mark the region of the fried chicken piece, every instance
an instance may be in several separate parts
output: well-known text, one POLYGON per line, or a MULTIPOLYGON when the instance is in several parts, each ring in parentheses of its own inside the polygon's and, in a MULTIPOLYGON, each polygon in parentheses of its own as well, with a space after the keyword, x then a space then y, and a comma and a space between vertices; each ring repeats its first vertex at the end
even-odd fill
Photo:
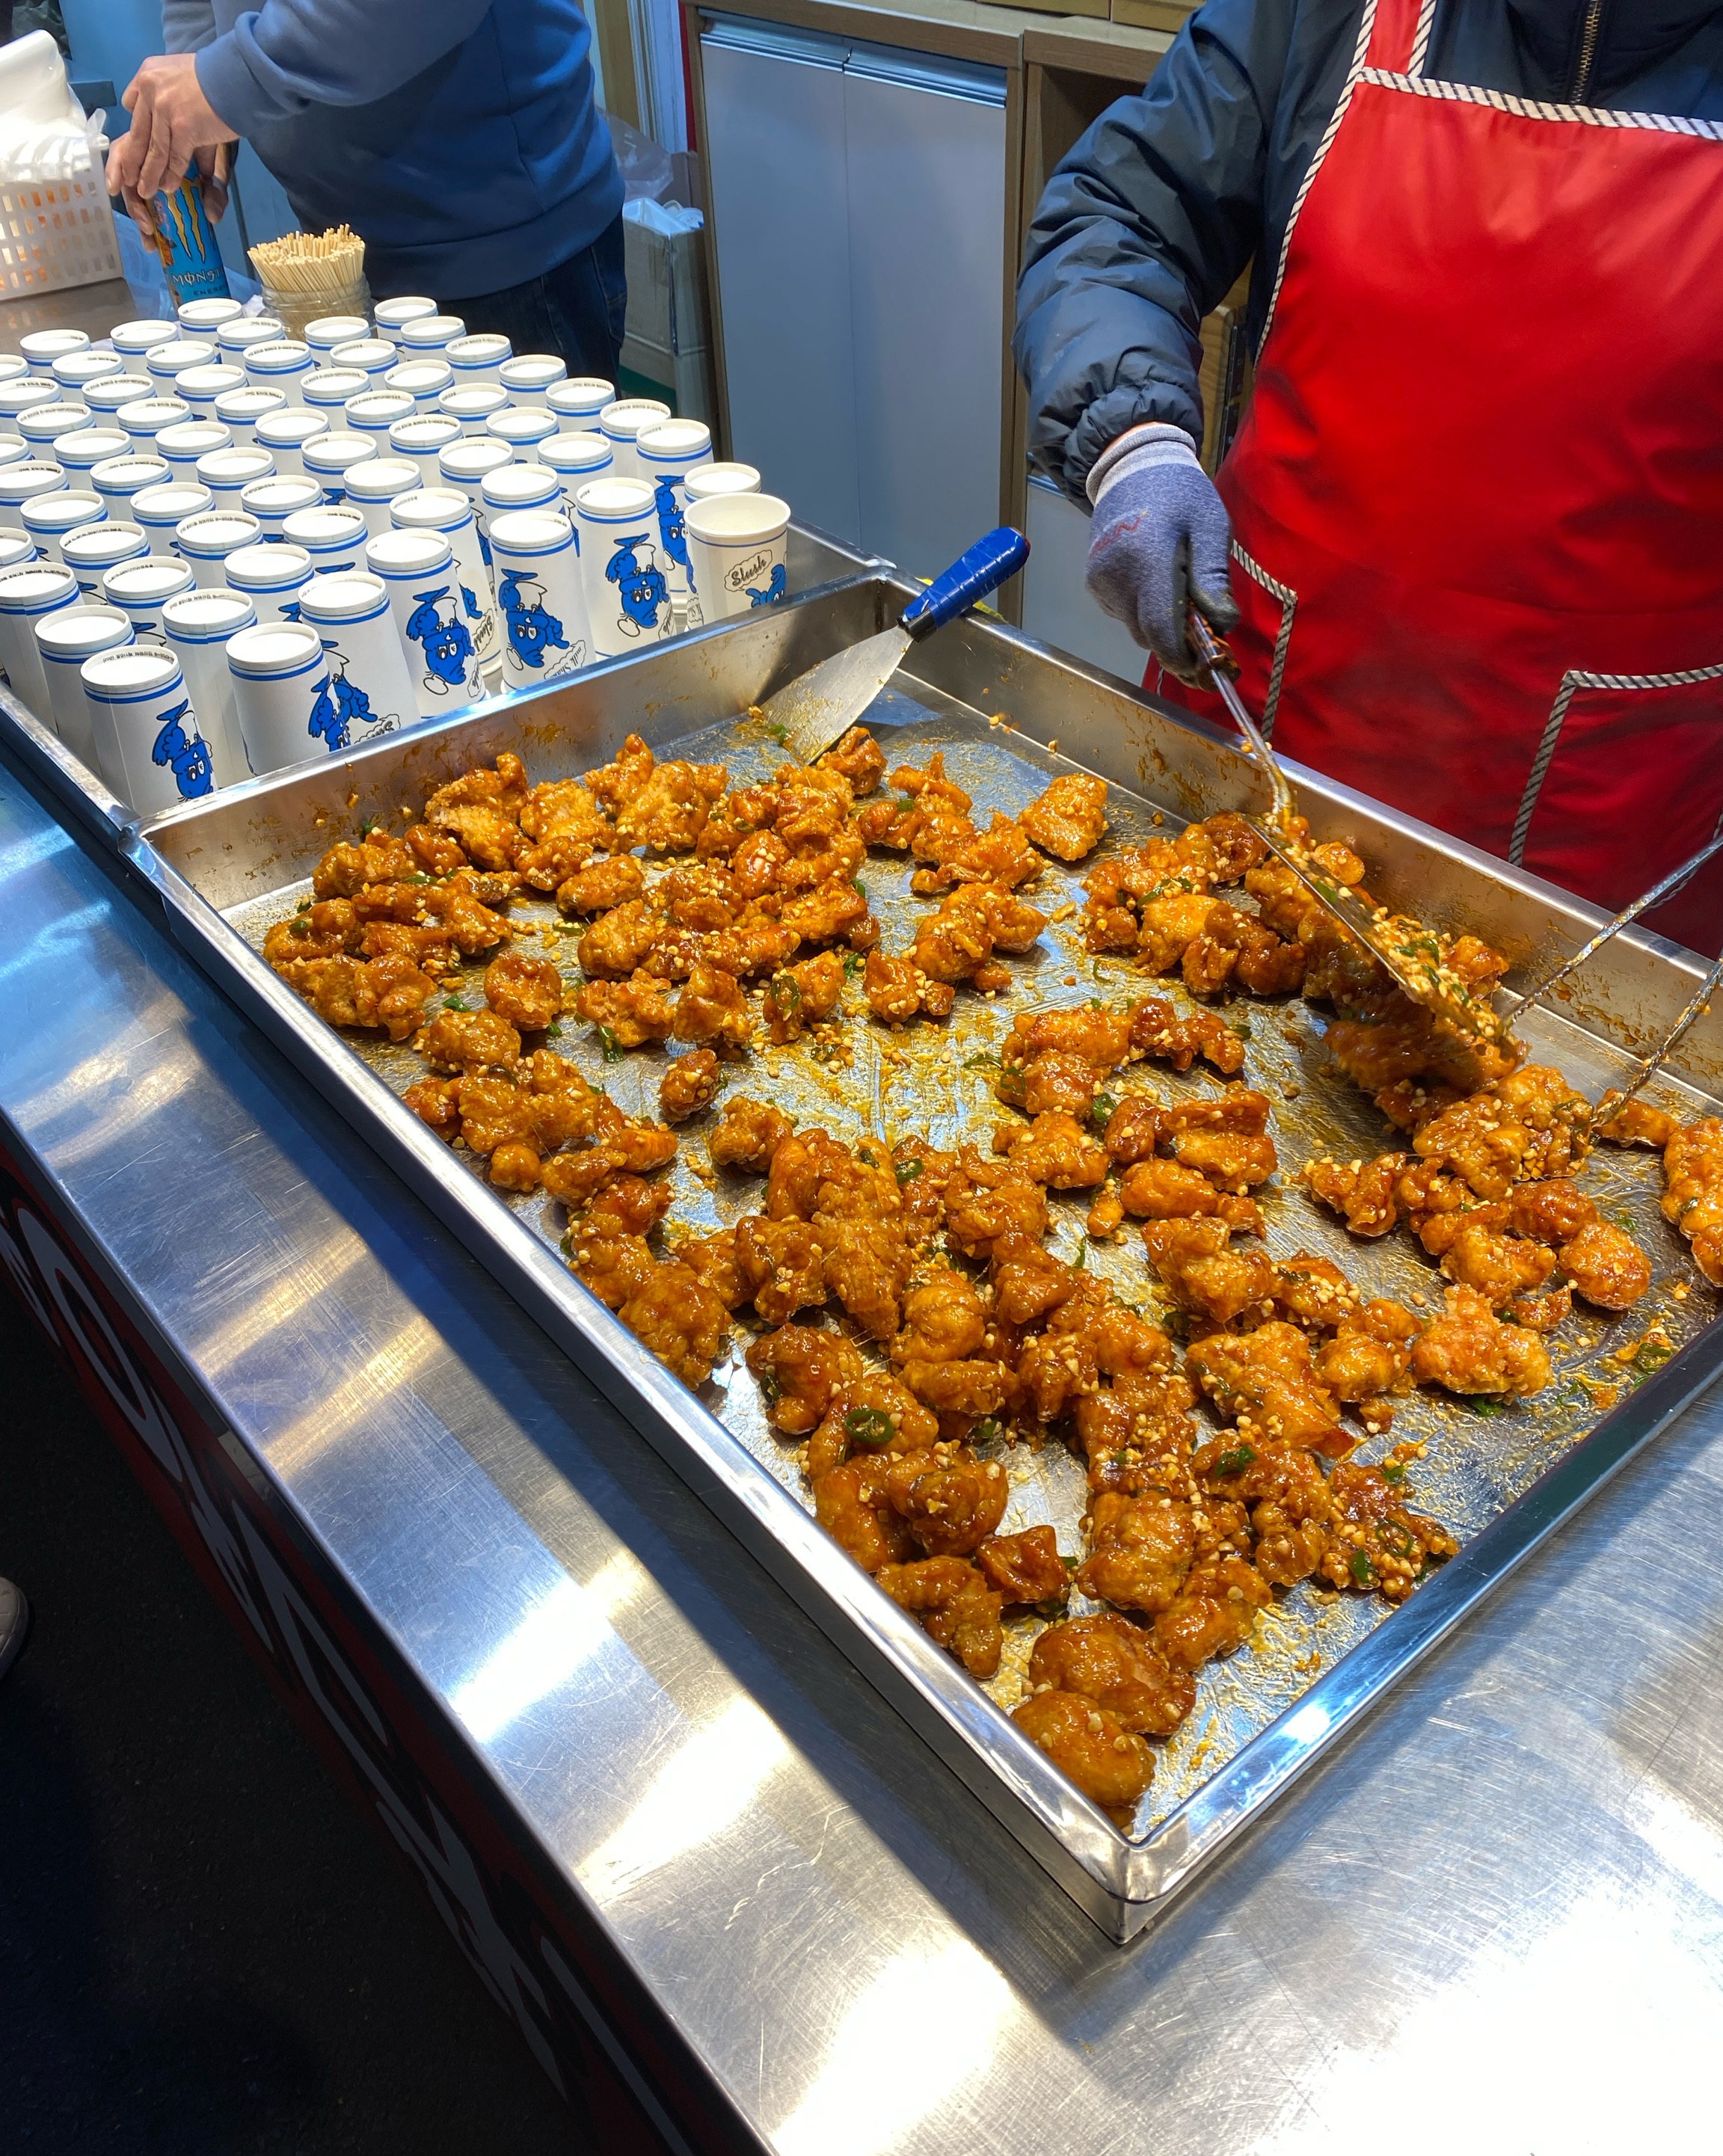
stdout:
POLYGON ((838 742, 818 759, 818 767, 839 773, 849 781, 855 798, 862 798, 874 792, 886 772, 886 760, 877 742, 866 727, 859 724, 851 726, 838 742))
POLYGON ((888 1340, 898 1331, 900 1315, 899 1295, 910 1270, 910 1254, 904 1234, 902 1207, 893 1173, 845 1158, 820 1179, 812 1220, 823 1251, 827 1284, 849 1315, 875 1340, 888 1340))
POLYGON ((674 1195, 668 1183, 649 1181, 637 1175, 623 1174, 607 1184, 592 1199, 583 1232, 627 1234, 644 1237, 668 1214, 674 1195))
POLYGON ((739 982, 731 974, 700 963, 690 973, 676 1003, 673 1030, 675 1038, 700 1045, 714 1043, 721 1050, 737 1052, 746 1050, 753 1037, 754 1023, 739 982))
POLYGON ((461 1121, 460 1137, 469 1149, 482 1156, 492 1154, 503 1145, 528 1142, 534 1137, 531 1095, 517 1083, 511 1070, 474 1067, 464 1072, 456 1085, 461 1121))
POLYGON ((1536 1393, 1550 1382, 1551 1372, 1547 1353, 1535 1333, 1496 1319, 1487 1301, 1465 1285, 1455 1285, 1445 1291, 1445 1314, 1433 1321, 1413 1348, 1413 1368, 1420 1382, 1434 1383, 1456 1394, 1524 1396, 1536 1393))
POLYGON ((1267 1180, 1278 1168, 1278 1157, 1273 1139, 1266 1135, 1254 1137, 1223 1130, 1187 1129, 1178 1133, 1174 1142, 1174 1156, 1181 1166, 1196 1170, 1222 1191, 1242 1196, 1267 1180))
POLYGON ((948 983, 932 981, 908 957, 893 959, 875 950, 867 958, 863 985, 869 1009, 876 1018, 899 1024, 910 1022, 921 1014, 941 1019, 948 1015, 955 1004, 955 988, 948 983))
POLYGON ((1049 1628, 1035 1643, 1028 1670, 1034 1686, 1077 1695, 1113 1713, 1125 1729, 1138 1733, 1171 1734, 1188 1715, 1195 1703, 1195 1684, 1187 1667, 1170 1664, 1154 1645, 1149 1631, 1119 1613, 1107 1612, 1074 1618, 1049 1628))
POLYGON ((838 953, 829 951, 775 974, 767 983, 764 1002, 769 1037, 773 1045, 787 1045, 798 1040, 805 1029, 827 1019, 839 1004, 845 976, 844 962, 838 953))
POLYGON ((607 1049, 629 1050, 655 1044, 669 1037, 675 1025, 675 1013, 659 981, 638 970, 628 983, 598 978, 585 981, 576 993, 573 1007, 579 1018, 597 1029, 607 1049))
POLYGON ((1504 1235, 1493 1228, 1472 1222, 1464 1225, 1441 1255, 1441 1268, 1446 1277, 1474 1290, 1494 1310, 1500 1311, 1514 1300, 1540 1289, 1556 1267, 1555 1255, 1541 1245, 1504 1235))
POLYGON ((416 870, 431 877, 447 877, 467 864, 467 857, 456 839, 448 833, 433 830, 423 822, 410 825, 403 834, 416 870))
POLYGON ((1265 1315, 1271 1312, 1277 1276, 1268 1258, 1260 1253, 1236 1251, 1229 1248, 1230 1224, 1218 1219, 1147 1223, 1142 1234, 1149 1260, 1178 1306, 1218 1325, 1226 1325, 1249 1312, 1259 1310, 1265 1315))
POLYGON ((1665 1193, 1661 1203, 1662 1213, 1690 1241, 1695 1260, 1704 1276, 1714 1286, 1723 1286, 1723 1119, 1703 1118, 1676 1129, 1664 1148, 1665 1193))
POLYGON ((759 1317, 770 1325, 782 1326, 800 1309, 822 1306, 828 1299, 823 1253, 811 1226, 801 1221, 773 1221, 761 1216, 747 1216, 736 1224, 735 1249, 739 1277, 759 1317))
MULTIPOLYGON (((513 937, 510 923, 490 906, 482 894, 488 880, 479 879, 472 870, 461 869, 444 885, 426 887, 396 886, 392 890, 403 892, 408 903, 392 916, 422 922, 429 920, 439 922, 448 938, 464 955, 471 956, 513 937)), ((363 895, 359 906, 378 896, 383 886, 363 895)))
POLYGON ((996 1239, 991 1254, 995 1316, 1008 1326, 1022 1327, 1040 1322, 1077 1294, 1083 1277, 1034 1241, 1012 1232, 996 1239))
POLYGON ((454 1010, 445 1008, 432 1020, 418 1045, 433 1070, 452 1071, 513 1065, 519 1061, 521 1046, 520 1033, 506 1017, 495 1009, 454 1010))
POLYGON ((490 1178, 495 1185, 518 1194, 528 1194, 539 1186, 541 1158, 531 1145, 523 1141, 510 1141, 495 1149, 490 1158, 490 1178))
POLYGON ((455 1081, 432 1078, 421 1081, 407 1089, 403 1096, 404 1104, 438 1134, 451 1142, 459 1132, 459 1088, 455 1081))
POLYGON ((1302 1250, 1274 1268, 1274 1301, 1279 1311, 1295 1322, 1317 1332, 1334 1331, 1356 1314, 1360 1297, 1339 1267, 1329 1260, 1302 1250))
POLYGON ((437 978, 454 968, 457 963, 455 952, 446 932, 439 926, 417 926, 391 921, 371 921, 362 931, 359 949, 367 958, 403 954, 424 972, 437 978))
POLYGON ((1596 1204, 1568 1179, 1520 1183, 1511 1193, 1507 1224, 1511 1234, 1556 1248, 1572 1240, 1582 1229, 1595 1224, 1599 1218, 1596 1204))
POLYGON ((929 1556, 969 1555, 997 1528, 1009 1496, 1005 1469, 997 1461, 978 1461, 961 1446, 946 1444, 922 1450, 894 1453, 885 1460, 886 1492, 895 1512, 906 1521, 915 1540, 929 1556))
POLYGON ((1142 1096, 1128 1096, 1120 1100, 1109 1117, 1102 1141, 1110 1158, 1122 1168, 1153 1159, 1160 1136, 1161 1110, 1142 1096))
POLYGON ((1550 1066, 1528 1065, 1491 1087, 1459 1101, 1419 1127, 1413 1143, 1418 1158, 1459 1174, 1476 1196, 1486 1199, 1506 1198, 1514 1184, 1567 1176, 1581 1166, 1589 1149, 1591 1106, 1550 1066))
POLYGON ((357 950, 364 930, 358 913, 347 900, 325 901, 294 916, 272 924, 265 934, 263 954, 268 964, 296 988, 306 976, 303 969, 311 963, 357 950))
POLYGON ((1003 1636, 999 1620, 1002 1601, 975 1566, 957 1557, 937 1556, 915 1563, 885 1566, 876 1574, 879 1583, 900 1606, 916 1614, 931 1637, 951 1653, 978 1680, 995 1675, 1003 1653, 1003 1636))
POLYGON ((1341 1430, 1336 1399, 1317 1378, 1308 1340, 1300 1328, 1277 1319, 1241 1336, 1218 1332, 1194 1343, 1187 1355, 1187 1368, 1223 1414, 1245 1429, 1260 1432, 1267 1441, 1328 1452, 1347 1450, 1351 1441, 1341 1430))
POLYGON ((899 1380, 883 1373, 869 1372, 834 1393, 830 1405, 807 1445, 807 1471, 811 1481, 857 1454, 917 1452, 932 1445, 939 1436, 938 1416, 918 1401, 899 1380))
POLYGON ((601 1094, 594 1101, 595 1141, 616 1156, 620 1168, 632 1173, 646 1173, 664 1166, 676 1156, 679 1142, 673 1132, 651 1120, 627 1116, 601 1094))
POLYGON ((433 793, 426 803, 424 823, 433 829, 453 834, 469 859, 483 870, 511 870, 528 844, 518 820, 527 795, 526 773, 519 757, 505 751, 498 756, 494 770, 476 767, 433 793))
POLYGON ((640 898, 646 885, 641 865, 629 854, 618 854, 594 862, 571 874, 556 886, 556 902, 562 912, 580 915, 599 914, 640 898))
POLYGON ((899 1141, 893 1149, 890 1163, 901 1199, 903 1233, 907 1245, 913 1249, 928 1241, 943 1227, 945 1192, 956 1165, 956 1155, 936 1149, 926 1140, 913 1134, 899 1141))
POLYGON ((1120 1606, 1152 1614, 1168 1607, 1182 1585, 1196 1555, 1197 1535, 1190 1505, 1164 1496, 1134 1497, 1105 1491, 1095 1499, 1090 1512, 1090 1551, 1074 1577, 1082 1593, 1120 1606))
POLYGON ((1313 1196, 1342 1215, 1351 1233, 1372 1240, 1388 1233, 1397 1224, 1400 1213, 1396 1199, 1396 1183, 1413 1158, 1403 1152, 1390 1152, 1367 1162, 1356 1161, 1342 1166, 1330 1158, 1308 1163, 1302 1177, 1313 1196))
POLYGON ((968 884, 948 894, 934 916, 924 917, 917 925, 912 960, 930 979, 955 984, 971 980, 980 988, 1003 987, 1010 977, 992 959, 996 949, 1016 954, 1030 948, 1046 925, 1046 916, 1025 902, 987 884, 968 884))
POLYGON ((961 814, 972 806, 971 797, 946 775, 942 751, 931 754, 925 772, 905 763, 892 773, 889 783, 893 791, 908 797, 924 810, 940 804, 961 814))
POLYGON ((665 1070, 659 1083, 660 1114, 668 1123, 686 1121, 710 1105, 720 1088, 722 1075, 715 1052, 702 1047, 672 1060, 665 1070))
POLYGON ((707 1142, 713 1166, 763 1175, 768 1172, 776 1147, 792 1132, 791 1119, 772 1106, 741 1095, 731 1098, 707 1142))
POLYGON ((1069 774, 1054 778, 1044 793, 1022 811, 1018 820, 1028 836, 1044 850, 1067 864, 1081 860, 1100 843, 1107 828, 1105 808, 1107 790, 1105 780, 1087 775, 1069 774))
POLYGON ((617 1312, 621 1322, 676 1376, 691 1388, 705 1383, 726 1344, 729 1332, 728 1313, 689 1268, 674 1262, 658 1265, 650 1276, 640 1283, 617 1312))
POLYGON ((1027 1131, 995 1133, 995 1150, 1006 1152, 1010 1167, 1024 1178, 1052 1188, 1064 1190, 1092 1188, 1105 1182, 1110 1164, 1105 1150, 1093 1132, 1069 1115, 1051 1112, 1037 1115, 1027 1131), (999 1143, 1002 1134, 1008 1141, 1003 1148, 999 1143))
POLYGON ((676 1261, 687 1266, 701 1283, 702 1286, 727 1310, 732 1312, 749 1299, 736 1262, 734 1229, 725 1229, 705 1237, 686 1238, 676 1245, 674 1253, 676 1261))
POLYGON ((1544 1333, 1554 1331, 1572 1315, 1572 1290, 1565 1283, 1541 1295, 1517 1296, 1505 1306, 1505 1315, 1511 1322, 1535 1332, 1544 1333))
POLYGON ((607 1149, 595 1145, 581 1150, 561 1152, 541 1161, 541 1178, 546 1193, 572 1213, 581 1211, 603 1185, 622 1172, 622 1163, 607 1149))
POLYGON ((1389 1601, 1404 1600, 1428 1563, 1456 1555, 1459 1546, 1455 1538, 1438 1523, 1408 1511, 1401 1493, 1377 1467, 1343 1462, 1331 1472, 1328 1493, 1332 1509, 1329 1548, 1319 1569, 1334 1587, 1380 1590, 1389 1601))
POLYGON ((691 852, 710 814, 712 804, 723 793, 728 774, 721 766, 696 765, 678 759, 659 764, 615 812, 616 832, 623 848, 642 846, 656 854, 691 852))
POLYGON ((771 1218, 811 1220, 818 1207, 820 1186, 832 1171, 847 1163, 849 1155, 827 1132, 816 1127, 798 1134, 785 1136, 774 1147, 767 1171, 767 1214, 771 1218))
MULTIPOLYGON (((1411 1367, 1413 1346, 1422 1329, 1417 1319, 1402 1306, 1385 1297, 1370 1301, 1343 1319, 1331 1337, 1315 1350, 1315 1373, 1318 1383, 1341 1402, 1361 1406, 1402 1389, 1411 1367)), ((1364 1418, 1374 1426, 1380 1423, 1380 1415, 1364 1418)))
POLYGON ((1651 1283, 1651 1266, 1648 1255, 1625 1230, 1601 1220, 1585 1225, 1560 1248, 1554 1261, 1562 1280, 1589 1303, 1613 1312, 1628 1308, 1647 1291, 1651 1283))
POLYGON ((653 752, 638 734, 629 733, 613 763, 584 774, 584 784, 603 809, 613 816, 642 790, 656 766, 653 752))
POLYGON ((977 831, 966 819, 929 820, 916 832, 911 848, 918 858, 931 863, 911 876, 911 889, 918 896, 933 896, 962 882, 984 882, 1009 891, 1033 880, 1043 873, 1045 864, 1015 821, 997 811, 987 832, 977 831))
POLYGON ((1625 1101, 1598 1130, 1597 1135, 1616 1145, 1644 1147, 1663 1152, 1681 1128, 1678 1116, 1634 1098, 1625 1101))
POLYGON ((916 1548, 906 1522, 891 1507, 884 1492, 884 1462, 866 1457, 832 1468, 812 1482, 816 1517, 820 1526, 865 1570, 877 1574, 913 1557, 916 1548))
POLYGON ((577 1277, 609 1308, 617 1312, 655 1274, 658 1265, 646 1242, 641 1237, 603 1232, 604 1223, 588 1232, 582 1225, 575 1234, 570 1265, 577 1277))
POLYGON ((1225 1075, 1233 1075, 1244 1066, 1244 1041, 1213 1012, 1200 1010, 1181 1019, 1169 1003, 1160 998, 1146 998, 1132 1005, 1130 1014, 1131 1045, 1148 1055, 1169 1063, 1176 1070, 1187 1071, 1199 1055, 1225 1075))
POLYGON ((1099 1073, 1114 1070, 1128 1060, 1133 1044, 1133 1014, 1091 1004, 1043 1008, 1018 1014, 1002 1052, 1002 1065, 1022 1066, 1043 1054, 1056 1053, 1080 1060, 1099 1073))
POLYGON ((1157 1614, 1152 1630, 1155 1644, 1169 1663, 1193 1670, 1211 1659, 1234 1650, 1249 1638, 1259 1610, 1273 1599, 1269 1585, 1254 1565, 1238 1554, 1216 1557, 1192 1568, 1177 1595, 1157 1614))
POLYGON ((1219 1205, 1213 1187, 1195 1170, 1169 1161, 1149 1158, 1129 1168, 1120 1185, 1119 1198, 1124 1212, 1134 1218, 1161 1220, 1192 1219, 1215 1215, 1219 1205))
POLYGON ((913 1359, 931 1362, 965 1359, 978 1353, 987 1329, 987 1309, 977 1291, 966 1276, 952 1269, 940 1267, 909 1293, 903 1306, 903 1327, 893 1347, 893 1358, 900 1363, 913 1359))
POLYGON ((948 1243, 962 1255, 974 1259, 988 1258, 998 1237, 1013 1232, 1038 1242, 1045 1235, 1049 1215, 1042 1188, 1013 1166, 984 1158, 971 1147, 962 1147, 945 1192, 946 1227, 948 1243))
POLYGON ((339 843, 323 855, 313 870, 312 888, 314 898, 320 901, 339 897, 350 898, 367 885, 402 880, 419 872, 419 863, 405 841, 380 831, 367 834, 359 844, 339 843))
POLYGON ((845 1336, 835 1331, 791 1324, 760 1337, 747 1349, 746 1358, 774 1428, 789 1436, 803 1436, 814 1430, 829 1411, 835 1394, 862 1379, 863 1366, 859 1353, 845 1336))
POLYGON ((614 830, 602 812, 593 793, 578 781, 568 779, 539 783, 528 791, 518 810, 518 820, 524 834, 536 844, 564 838, 582 842, 590 848, 607 849, 613 840, 614 830))
POLYGON ((1252 1561, 1269 1585, 1291 1585, 1317 1573, 1328 1554, 1336 1507, 1329 1494, 1328 1481, 1310 1451, 1255 1440, 1244 1441, 1230 1433, 1201 1448, 1192 1465, 1213 1489, 1249 1506, 1251 1528, 1257 1539, 1252 1561))
POLYGON ((982 1359, 930 1361, 912 1358, 903 1364, 900 1373, 903 1382, 917 1399, 941 1416, 942 1430, 949 1416, 963 1427, 974 1420, 1000 1417, 1015 1404, 1022 1391, 1016 1372, 998 1361, 982 1359))
POLYGON ((1127 1821, 1151 1781, 1155 1764, 1149 1744, 1106 1708, 1074 1693, 1053 1689, 1037 1692, 1013 1711, 1012 1719, 1079 1789, 1122 1825, 1127 1821))
POLYGON ((853 941, 859 932, 864 938, 864 947, 878 939, 877 924, 873 924, 871 937, 865 926, 872 921, 865 896, 852 881, 834 877, 786 901, 779 916, 780 925, 808 942, 823 942, 843 939, 853 941))
POLYGON ((588 1141, 595 1136, 600 1098, 573 1064, 546 1048, 522 1056, 515 1067, 515 1076, 526 1083, 532 1098, 531 1112, 535 1137, 541 1150, 551 1151, 574 1141, 588 1141))
POLYGON ((1034 1606, 1064 1603, 1069 1591, 1069 1573, 1058 1549, 1054 1528, 1044 1525, 1006 1536, 989 1537, 976 1549, 976 1562, 988 1585, 999 1594, 1007 1606, 1034 1606))
POLYGON ((649 899, 626 901, 601 915, 580 938, 576 952, 582 971, 591 978, 626 979, 640 968, 666 927, 664 916, 649 899))
POLYGON ((491 961, 485 972, 483 987, 488 1006, 522 1032, 545 1030, 561 1014, 564 1006, 564 985, 559 969, 549 958, 532 958, 517 952, 508 952, 491 961))

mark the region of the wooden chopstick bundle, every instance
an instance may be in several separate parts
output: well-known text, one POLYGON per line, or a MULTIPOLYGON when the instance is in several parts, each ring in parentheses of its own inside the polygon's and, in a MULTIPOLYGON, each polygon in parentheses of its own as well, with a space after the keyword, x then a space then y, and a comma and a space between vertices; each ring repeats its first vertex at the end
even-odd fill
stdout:
POLYGON ((344 223, 323 234, 295 233, 252 248, 249 254, 261 281, 275 291, 314 294, 348 290, 358 282, 363 273, 364 241, 344 223))

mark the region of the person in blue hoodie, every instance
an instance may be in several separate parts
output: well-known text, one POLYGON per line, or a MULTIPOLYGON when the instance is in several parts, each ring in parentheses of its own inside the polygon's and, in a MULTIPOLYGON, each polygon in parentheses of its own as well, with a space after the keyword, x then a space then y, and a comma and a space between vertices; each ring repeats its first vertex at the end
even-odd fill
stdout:
POLYGON ((302 227, 315 231, 345 221, 365 239, 367 276, 376 298, 422 292, 462 316, 469 331, 506 334, 517 352, 561 353, 572 372, 614 377, 625 312, 621 180, 594 91, 589 23, 575 0, 165 0, 166 54, 146 60, 123 97, 132 126, 109 154, 108 183, 147 230, 149 200, 193 166, 213 175, 220 146, 243 138, 279 182, 302 227))

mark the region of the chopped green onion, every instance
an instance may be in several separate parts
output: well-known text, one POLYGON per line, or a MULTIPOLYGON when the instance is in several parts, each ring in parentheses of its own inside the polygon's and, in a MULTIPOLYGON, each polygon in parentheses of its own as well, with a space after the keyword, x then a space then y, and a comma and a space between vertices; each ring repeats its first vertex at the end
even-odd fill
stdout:
POLYGON ((1669 1360, 1674 1352, 1672 1348, 1663 1343, 1647 1340, 1642 1343, 1633 1358, 1635 1368, 1646 1374, 1653 1373, 1669 1360))
POLYGON ((868 898, 868 893, 865 886, 859 879, 852 879, 852 887, 865 903, 868 898))
POLYGON ((910 1158, 897 1163, 895 1171, 897 1182, 900 1187, 920 1177, 924 1173, 925 1163, 918 1158, 910 1158))
POLYGON ((1104 1092, 1095 1097, 1090 1110, 1090 1120, 1104 1128, 1109 1122, 1119 1106, 1116 1097, 1104 1092))
POLYGON ((465 1013, 469 1008, 464 999, 458 995, 448 995, 444 998, 442 1009, 446 1011, 465 1013))
POLYGON ((1349 1559, 1349 1569, 1355 1583, 1361 1588, 1372 1588, 1377 1583, 1377 1571, 1367 1554, 1362 1550, 1355 1550, 1349 1559))
POLYGON ((988 1052, 980 1052, 967 1059, 961 1067, 967 1070, 975 1070, 1000 1068, 1000 1060, 997 1055, 988 1052))
POLYGON ((559 1023, 553 1022, 546 1029, 546 1039, 560 1039, 562 1035, 562 1029, 559 1023))
POLYGON ((607 1064, 617 1062, 623 1058, 624 1051, 613 1030, 607 1025, 601 1024, 596 1029, 599 1040, 603 1060, 607 1064))
POLYGON ((1384 1479, 1392 1485, 1397 1486, 1403 1485, 1406 1478, 1406 1469, 1403 1464, 1384 1464, 1381 1471, 1384 1479))
POLYGON ((1001 1434, 1002 1425, 997 1418, 990 1416, 982 1419, 974 1426, 970 1434, 970 1441, 973 1444, 984 1444, 991 1441, 1001 1434))
POLYGON ((775 1370, 768 1368, 760 1380, 760 1390, 762 1398, 768 1408, 777 1404, 782 1396, 782 1384, 775 1370))
POLYGON ((787 744, 787 736, 786 729, 780 723, 772 722, 767 724, 765 730, 769 737, 782 746, 787 744))
POLYGON ((1497 1416, 1505 1412, 1502 1402, 1489 1396, 1465 1396, 1469 1405, 1480 1414, 1486 1416, 1497 1416))
POLYGON ((1222 1454, 1217 1460, 1215 1472, 1224 1475, 1231 1475, 1242 1471, 1259 1457, 1254 1449, 1248 1445, 1241 1445, 1222 1454))

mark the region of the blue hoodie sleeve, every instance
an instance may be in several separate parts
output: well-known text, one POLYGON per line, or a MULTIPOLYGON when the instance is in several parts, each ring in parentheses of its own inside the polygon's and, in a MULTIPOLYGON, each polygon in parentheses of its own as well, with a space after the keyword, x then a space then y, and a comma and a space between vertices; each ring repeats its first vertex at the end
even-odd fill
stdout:
POLYGON ((1032 462, 1086 509, 1084 480, 1104 449, 1131 427, 1150 421, 1173 424, 1202 443, 1199 323, 1230 288, 1262 242, 1268 151, 1299 0, 1208 0, 1185 24, 1141 96, 1120 100, 1101 116, 1057 167, 1038 205, 1028 239, 1013 352, 1029 390, 1028 449, 1032 462))
POLYGON ((311 107, 365 106, 383 99, 469 38, 491 9, 490 0, 265 0, 260 9, 239 15, 231 29, 200 49, 196 64, 199 85, 213 110, 241 136, 263 126, 296 118, 311 107))

